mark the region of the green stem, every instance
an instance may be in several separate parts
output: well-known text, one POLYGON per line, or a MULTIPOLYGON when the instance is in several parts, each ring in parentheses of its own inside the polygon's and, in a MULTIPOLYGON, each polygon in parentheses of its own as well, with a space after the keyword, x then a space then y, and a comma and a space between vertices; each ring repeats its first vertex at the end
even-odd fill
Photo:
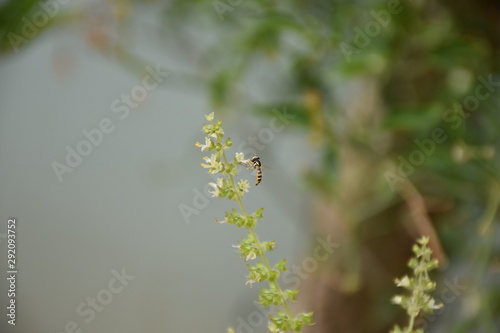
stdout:
MULTIPOLYGON (((418 279, 417 288, 413 290, 412 295, 411 303, 410 307, 416 304, 418 297, 419 299, 420 288, 423 284, 422 280, 423 276, 422 272, 418 272, 418 279)), ((417 312, 413 311, 409 314, 410 316, 408 327, 408 333, 411 333, 413 330, 415 319, 418 315, 419 313, 419 309, 417 309, 417 312)), ((422 257, 417 265, 425 265, 424 260, 422 257)))
POLYGON ((408 331, 406 332, 410 333, 412 332, 414 324, 414 321, 416 316, 412 315, 411 314, 408 327, 408 331))

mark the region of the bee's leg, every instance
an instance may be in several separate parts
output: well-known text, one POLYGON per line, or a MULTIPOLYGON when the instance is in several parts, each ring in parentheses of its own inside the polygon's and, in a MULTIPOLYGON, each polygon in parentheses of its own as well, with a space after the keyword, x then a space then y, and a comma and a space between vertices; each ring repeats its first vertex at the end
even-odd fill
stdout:
POLYGON ((255 169, 254 165, 249 163, 244 163, 240 164, 242 165, 246 168, 250 170, 251 170, 255 169))

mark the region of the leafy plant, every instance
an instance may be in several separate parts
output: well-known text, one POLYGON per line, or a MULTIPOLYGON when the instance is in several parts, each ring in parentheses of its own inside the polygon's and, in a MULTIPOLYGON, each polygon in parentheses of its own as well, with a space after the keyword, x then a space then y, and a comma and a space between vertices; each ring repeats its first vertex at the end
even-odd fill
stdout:
POLYGON ((406 276, 398 278, 394 281, 398 287, 402 287, 410 291, 410 295, 397 295, 392 298, 392 302, 399 305, 406 310, 409 317, 409 321, 408 325, 402 329, 396 325, 390 333, 424 333, 423 329, 414 329, 415 320, 420 313, 432 313, 433 311, 441 308, 444 304, 437 303, 429 293, 436 288, 436 283, 431 280, 428 273, 439 265, 437 259, 431 259, 432 250, 427 245, 429 242, 429 238, 424 236, 418 240, 412 249, 416 256, 409 260, 408 265, 413 271, 413 277, 406 276))
POLYGON ((260 241, 255 231, 258 220, 263 219, 263 207, 250 214, 247 212, 241 200, 250 187, 248 181, 244 179, 237 180, 238 172, 238 166, 248 167, 252 161, 246 160, 243 153, 236 153, 233 159, 229 160, 226 155, 225 150, 229 149, 232 145, 230 138, 224 139, 224 133, 221 120, 214 121, 214 112, 204 117, 211 123, 203 125, 203 131, 206 135, 204 144, 196 143, 196 146, 200 147, 202 151, 213 151, 210 157, 203 157, 205 163, 200 164, 211 174, 217 174, 221 176, 214 182, 208 183, 212 187, 211 196, 218 198, 226 198, 237 203, 239 210, 233 208, 230 212, 226 212, 224 221, 215 220, 220 223, 233 225, 247 230, 246 238, 241 239, 236 247, 242 258, 247 262, 257 259, 255 264, 246 263, 249 270, 247 285, 268 281, 268 288, 262 288, 259 292, 259 304, 264 307, 272 305, 282 308, 273 315, 270 315, 268 327, 271 332, 275 333, 287 331, 301 332, 304 324, 312 325, 312 313, 301 313, 294 317, 287 302, 296 300, 298 290, 281 289, 278 282, 281 273, 287 271, 286 263, 284 259, 272 266, 266 256, 266 252, 271 251, 275 248, 275 241, 260 241))

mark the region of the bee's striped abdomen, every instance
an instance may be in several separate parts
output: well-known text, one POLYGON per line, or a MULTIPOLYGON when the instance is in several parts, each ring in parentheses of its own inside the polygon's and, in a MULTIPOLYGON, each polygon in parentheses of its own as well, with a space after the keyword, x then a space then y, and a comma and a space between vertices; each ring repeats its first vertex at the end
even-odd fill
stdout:
POLYGON ((255 184, 256 186, 261 182, 262 178, 262 171, 260 167, 258 167, 257 170, 257 175, 256 184, 255 184))
POLYGON ((254 156, 251 160, 251 161, 253 164, 253 168, 257 170, 256 187, 262 180, 262 174, 260 158, 259 157, 254 155, 254 156))

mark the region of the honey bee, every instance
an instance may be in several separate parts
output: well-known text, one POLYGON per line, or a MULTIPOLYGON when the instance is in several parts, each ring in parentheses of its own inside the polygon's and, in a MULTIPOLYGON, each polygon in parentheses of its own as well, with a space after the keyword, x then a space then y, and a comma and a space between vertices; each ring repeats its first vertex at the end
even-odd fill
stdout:
POLYGON ((260 161, 260 159, 257 155, 253 155, 253 156, 249 163, 245 165, 246 168, 251 170, 253 169, 257 171, 256 182, 255 186, 259 185, 262 180, 262 165, 260 161))

